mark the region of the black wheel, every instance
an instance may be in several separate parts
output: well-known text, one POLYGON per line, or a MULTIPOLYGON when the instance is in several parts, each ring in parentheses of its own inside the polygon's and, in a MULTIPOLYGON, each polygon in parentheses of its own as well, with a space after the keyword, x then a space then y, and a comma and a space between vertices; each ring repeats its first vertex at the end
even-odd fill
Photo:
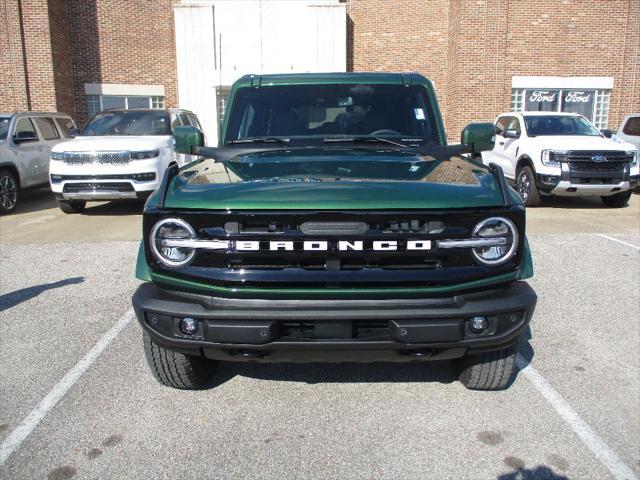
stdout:
POLYGON ((15 210, 18 200, 19 189, 17 180, 14 174, 8 170, 0 170, 0 213, 10 213, 15 210))
POLYGON ((628 204, 628 200, 630 199, 632 192, 628 191, 630 192, 625 192, 609 196, 605 196, 601 197, 601 199, 605 206, 612 208, 620 208, 624 207, 628 204))
POLYGON ((61 211, 67 214, 75 214, 82 213, 84 210, 86 205, 86 201, 67 201, 59 200, 58 205, 61 211))
POLYGON ((469 389, 476 390, 502 390, 508 387, 517 370, 516 366, 517 344, 508 348, 495 351, 486 352, 476 355, 469 355, 459 360, 459 379, 462 384, 469 389))
POLYGON ((189 356, 181 353, 172 351, 161 347, 152 341, 148 334, 144 331, 143 336, 144 349, 147 362, 155 378, 163 385, 179 389, 195 390, 204 388, 208 386, 215 370, 215 362, 202 357, 189 356))
POLYGON ((540 195, 535 180, 535 176, 532 170, 529 166, 525 166, 518 170, 516 178, 517 191, 522 199, 523 202, 526 207, 536 206, 540 204, 540 195))

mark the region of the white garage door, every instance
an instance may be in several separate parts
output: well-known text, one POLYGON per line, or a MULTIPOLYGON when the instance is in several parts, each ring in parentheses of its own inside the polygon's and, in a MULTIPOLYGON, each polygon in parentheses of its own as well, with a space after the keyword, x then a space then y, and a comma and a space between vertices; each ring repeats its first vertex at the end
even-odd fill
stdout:
POLYGON ((215 92, 225 92, 236 79, 245 74, 317 72, 340 72, 346 69, 346 8, 336 0, 305 1, 273 0, 199 1, 196 5, 185 2, 175 6, 175 23, 179 106, 194 111, 200 118, 209 144, 216 144, 218 139, 218 110, 222 102, 217 101, 215 92))

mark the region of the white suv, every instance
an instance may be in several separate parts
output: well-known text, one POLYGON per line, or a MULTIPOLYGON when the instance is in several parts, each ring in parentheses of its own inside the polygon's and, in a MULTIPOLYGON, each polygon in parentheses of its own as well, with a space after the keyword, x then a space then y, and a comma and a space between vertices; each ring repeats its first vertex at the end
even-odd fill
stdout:
POLYGON ((640 180, 640 173, 638 165, 638 152, 633 144, 617 142, 606 137, 586 118, 578 114, 549 112, 514 112, 500 115, 495 122, 495 145, 493 150, 482 153, 483 162, 487 165, 492 162, 501 166, 506 177, 514 183, 526 206, 534 206, 540 203, 540 195, 583 196, 600 196, 604 204, 610 207, 618 208, 626 205, 632 190, 640 180))
POLYGON ((145 198, 158 187, 167 168, 174 164, 181 166, 195 158, 175 152, 172 130, 177 126, 190 125, 200 129, 199 121, 192 112, 176 109, 161 110, 155 109, 132 109, 107 111, 96 114, 80 135, 70 141, 59 144, 52 148, 50 166, 50 183, 61 210, 66 213, 79 213, 83 211, 87 201, 94 201, 145 198))
POLYGON ((0 213, 9 213, 16 209, 19 198, 19 191, 23 188, 33 187, 47 184, 49 180, 49 164, 50 150, 57 144, 71 138, 76 127, 71 117, 63 113, 43 112, 21 112, 19 113, 0 113, 0 213))

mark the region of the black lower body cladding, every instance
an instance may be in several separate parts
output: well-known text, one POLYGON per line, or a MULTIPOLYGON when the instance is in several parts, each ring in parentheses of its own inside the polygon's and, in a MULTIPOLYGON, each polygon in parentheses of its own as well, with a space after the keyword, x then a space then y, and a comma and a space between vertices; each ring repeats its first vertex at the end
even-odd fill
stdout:
POLYGON ((514 282, 506 286, 445 297, 416 299, 368 300, 282 300, 218 298, 206 295, 165 290, 152 283, 142 284, 134 294, 133 303, 139 323, 154 343, 164 348, 192 356, 202 356, 213 360, 310 362, 317 361, 388 361, 437 360, 509 348, 527 327, 536 304, 536 294, 525 282, 514 282), (186 317, 196 322, 189 321, 192 330, 185 329, 181 323, 186 317))

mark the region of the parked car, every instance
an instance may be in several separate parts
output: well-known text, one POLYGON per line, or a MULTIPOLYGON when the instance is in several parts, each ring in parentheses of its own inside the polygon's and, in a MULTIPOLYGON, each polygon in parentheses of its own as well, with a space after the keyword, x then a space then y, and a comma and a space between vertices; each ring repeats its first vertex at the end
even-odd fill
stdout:
POLYGON ((192 160, 192 156, 175 153, 173 129, 178 126, 192 126, 200 130, 200 123, 194 113, 180 109, 131 109, 106 111, 96 114, 82 132, 74 139, 57 145, 51 152, 50 169, 50 183, 61 210, 66 213, 79 213, 83 211, 87 201, 95 201, 145 198, 158 187, 167 168, 172 165, 182 166, 192 160))
POLYGON ((640 149, 640 113, 634 113, 627 116, 620 125, 619 130, 615 133, 613 138, 628 143, 634 144, 639 151, 640 149))
POLYGON ((633 144, 617 142, 603 135, 589 120, 579 114, 548 112, 513 112, 500 115, 495 122, 495 144, 492 151, 482 153, 483 162, 488 165, 491 161, 501 166, 506 177, 514 183, 526 206, 539 205, 542 195, 577 196, 600 196, 606 206, 618 208, 626 205, 632 190, 640 182, 640 173, 638 165, 638 153, 633 144))
POLYGON ((21 189, 47 184, 49 176, 49 161, 50 151, 53 146, 72 137, 75 128, 75 124, 71 117, 63 113, 45 112, 21 112, 17 113, 0 113, 0 213, 8 213, 13 211, 18 203, 21 189))
POLYGON ((220 148, 205 147, 203 137, 192 127, 179 127, 175 132, 177 148, 202 158, 181 169, 170 169, 165 182, 146 202, 136 276, 143 281, 132 301, 143 332, 145 354, 152 373, 162 384, 190 390, 207 386, 216 365, 222 366, 228 361, 386 361, 455 360, 460 381, 468 388, 483 390, 507 389, 515 375, 518 340, 532 317, 537 295, 523 280, 533 275, 531 255, 525 236, 525 210, 518 195, 507 184, 499 168, 461 157, 460 153, 477 153, 492 146, 493 124, 473 124, 464 129, 462 145, 448 146, 432 83, 418 74, 334 73, 245 76, 233 84, 222 130, 220 148))

